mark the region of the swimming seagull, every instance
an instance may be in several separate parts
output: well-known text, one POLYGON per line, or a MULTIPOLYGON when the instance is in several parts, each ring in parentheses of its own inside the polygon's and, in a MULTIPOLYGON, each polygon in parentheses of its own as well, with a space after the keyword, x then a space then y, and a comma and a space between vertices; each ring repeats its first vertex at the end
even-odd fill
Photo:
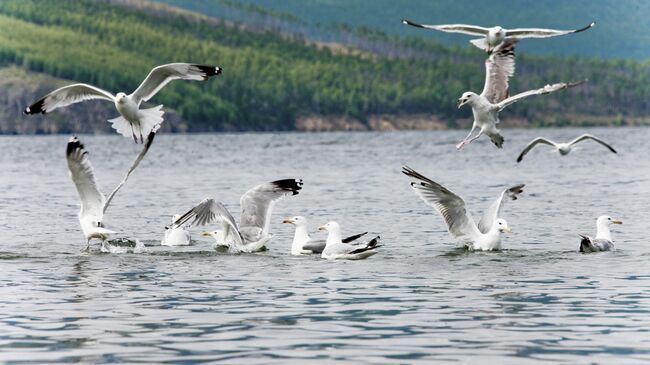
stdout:
MULTIPOLYGON (((188 227, 181 226, 177 227, 166 227, 163 240, 161 241, 161 245, 166 246, 183 246, 190 245, 191 241, 191 235, 187 228, 188 227)), ((178 213, 172 216, 172 224, 181 217, 178 213)))
POLYGON ((149 134, 144 147, 134 161, 123 179, 109 195, 106 199, 102 193, 101 193, 94 175, 94 171, 91 164, 84 146, 76 136, 70 138, 66 148, 66 157, 70 175, 79 195, 81 202, 81 207, 78 217, 82 230, 87 241, 86 250, 89 249, 90 242, 93 238, 102 240, 102 251, 107 252, 108 250, 105 246, 105 240, 114 232, 103 227, 103 221, 104 215, 110 203, 119 189, 125 184, 130 175, 147 153, 153 142, 157 128, 156 126, 149 134))
POLYGON ((518 157, 517 160, 518 163, 522 161, 523 157, 538 144, 545 144, 550 145, 556 148, 559 153, 563 156, 568 154, 571 152, 573 145, 585 140, 593 140, 598 143, 608 148, 612 152, 616 154, 617 152, 614 148, 604 141, 594 136, 588 134, 584 134, 567 143, 557 143, 543 137, 539 137, 531 141, 524 149, 518 157))
POLYGON ((149 100, 172 80, 206 80, 221 73, 221 68, 216 66, 182 63, 172 63, 155 67, 135 91, 130 95, 120 92, 114 96, 109 92, 91 85, 81 83, 70 85, 54 90, 23 110, 25 114, 49 113, 57 108, 92 99, 100 99, 113 102, 121 117, 108 120, 114 129, 125 137, 132 137, 136 143, 144 143, 143 136, 147 136, 152 129, 163 122, 161 105, 147 109, 140 109, 141 103, 149 100))
POLYGON ((580 248, 580 252, 589 253, 589 252, 610 251, 614 251, 615 247, 610 232, 609 225, 614 224, 622 224, 622 220, 613 219, 609 216, 603 215, 597 218, 597 233, 595 238, 592 238, 586 235, 578 234, 581 238, 580 248))
POLYGON ((504 140, 496 126, 499 122, 498 114, 507 106, 527 97, 535 95, 544 95, 580 85, 586 81, 570 83, 558 83, 551 85, 547 85, 541 88, 524 92, 508 97, 508 79, 514 72, 514 42, 505 42, 486 60, 486 78, 483 92, 479 95, 473 92, 465 92, 458 100, 458 109, 467 103, 471 106, 474 119, 472 129, 465 139, 455 147, 461 149, 485 133, 498 148, 502 148, 504 140), (470 139, 476 128, 480 129, 479 133, 474 137, 470 139))
POLYGON ((324 230, 328 231, 328 235, 325 247, 321 254, 321 257, 329 260, 336 259, 346 259, 353 260, 364 259, 377 253, 376 249, 381 246, 378 245, 380 237, 377 236, 365 244, 359 245, 352 245, 344 242, 341 238, 341 232, 339 224, 336 222, 332 221, 318 228, 320 230, 324 230))
POLYGON ((459 24, 435 25, 428 25, 416 23, 404 18, 401 23, 421 28, 429 29, 452 33, 459 33, 482 37, 481 38, 470 40, 471 43, 477 47, 490 53, 497 47, 504 42, 514 38, 522 39, 525 38, 545 38, 581 32, 589 29, 595 25, 595 21, 582 28, 571 30, 559 30, 539 28, 523 28, 507 29, 497 26, 487 28, 473 25, 459 24))
MULTIPOLYGON (((284 219, 281 223, 288 224, 293 224, 296 228, 291 250, 291 254, 296 255, 318 253, 322 253, 326 245, 326 240, 315 240, 310 238, 308 231, 306 218, 300 216, 296 216, 292 218, 284 219)), ((342 243, 349 243, 358 239, 369 232, 365 232, 360 234, 359 234, 342 239, 342 243)))
POLYGON ((524 183, 504 190, 483 215, 477 225, 466 209, 463 199, 441 185, 431 180, 408 167, 403 167, 402 172, 411 178, 411 186, 417 195, 441 214, 447 225, 450 234, 466 247, 472 250, 488 251, 501 249, 500 233, 509 233, 512 232, 505 219, 499 218, 505 201, 505 196, 515 201, 523 191, 524 183))
POLYGON ((221 245, 227 245, 232 252, 256 252, 263 249, 272 236, 269 232, 270 228, 270 221, 273 207, 278 200, 290 195, 297 195, 302 188, 302 179, 285 179, 259 185, 251 189, 240 198, 241 214, 241 221, 239 227, 236 223, 234 218, 222 203, 210 198, 206 198, 174 222, 172 227, 179 227, 194 218, 190 226, 201 226, 215 222, 221 222, 222 230, 217 236, 222 239, 221 245))

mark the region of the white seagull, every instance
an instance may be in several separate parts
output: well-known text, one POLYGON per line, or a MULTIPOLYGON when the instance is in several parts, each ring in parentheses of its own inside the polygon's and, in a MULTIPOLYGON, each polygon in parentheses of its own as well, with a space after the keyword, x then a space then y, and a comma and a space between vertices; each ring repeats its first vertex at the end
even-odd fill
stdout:
POLYGON ((589 29, 595 25, 595 21, 582 28, 571 30, 561 30, 538 28, 524 28, 506 29, 499 26, 495 26, 489 28, 472 25, 460 24, 432 25, 420 24, 403 18, 402 23, 404 24, 422 28, 435 30, 452 33, 459 33, 482 37, 481 38, 470 40, 471 43, 477 47, 490 53, 503 42, 513 38, 521 39, 526 38, 545 38, 581 32, 589 29))
MULTIPOLYGON (((310 254, 315 253, 322 253, 326 245, 326 240, 316 240, 311 238, 308 231, 306 218, 300 216, 296 216, 292 218, 284 219, 282 223, 287 224, 291 224, 296 227, 291 249, 291 254, 294 255, 310 254)), ((342 243, 349 243, 358 239, 369 232, 365 232, 360 234, 359 234, 342 239, 342 243)))
POLYGON ((180 79, 185 80, 205 80, 221 73, 221 68, 214 66, 183 63, 173 63, 155 67, 135 91, 130 96, 121 91, 115 95, 94 86, 82 83, 74 84, 56 89, 35 102, 24 110, 25 114, 49 113, 57 108, 92 99, 100 99, 113 102, 121 117, 109 120, 115 130, 126 137, 132 137, 136 143, 144 143, 144 138, 156 125, 160 125, 163 121, 162 105, 147 109, 140 109, 140 104, 150 99, 171 81, 180 79))
POLYGON ((613 147, 601 139, 588 134, 584 134, 567 143, 557 143, 545 138, 541 137, 536 138, 529 143, 524 149, 518 157, 517 160, 518 163, 522 161, 523 157, 538 144, 545 144, 553 146, 562 156, 569 154, 571 152, 573 145, 585 140, 592 140, 608 148, 611 152, 616 154, 617 152, 613 147))
POLYGON ((346 259, 353 260, 364 259, 377 253, 376 249, 382 246, 378 245, 380 237, 378 236, 366 243, 361 245, 353 245, 343 242, 342 239, 340 227, 337 222, 332 221, 318 228, 320 230, 324 230, 328 231, 328 235, 325 247, 321 254, 321 257, 329 260, 338 259, 346 259))
POLYGON ((517 195, 523 192, 524 183, 504 190, 483 215, 477 225, 466 209, 463 199, 441 185, 431 180, 408 167, 403 167, 402 172, 411 178, 411 186, 417 195, 441 214, 447 225, 449 233, 464 246, 472 250, 488 251, 501 249, 501 233, 510 233, 511 229, 505 219, 500 218, 502 208, 506 196, 513 200, 517 200, 517 195))
POLYGON ((496 126, 499 122, 499 114, 505 107, 529 96, 549 94, 555 92, 582 84, 584 81, 569 83, 558 83, 551 85, 547 85, 541 88, 524 92, 508 97, 508 78, 514 74, 514 42, 508 41, 499 46, 486 61, 486 77, 483 92, 479 95, 473 92, 465 92, 458 100, 458 109, 467 103, 471 106, 474 119, 472 129, 465 139, 455 147, 461 149, 484 134, 488 135, 491 140, 498 148, 502 148, 504 140, 496 126), (481 129, 476 136, 470 139, 476 128, 481 129))
POLYGON ((227 245, 232 252, 256 252, 263 249, 272 236, 269 232, 271 216, 273 207, 276 202, 286 196, 297 195, 302 188, 302 180, 296 179, 285 179, 259 185, 251 189, 240 198, 241 214, 241 221, 239 227, 233 217, 223 204, 211 198, 205 199, 174 222, 172 227, 179 227, 194 218, 190 226, 201 226, 215 222, 220 222, 223 230, 215 232, 215 238, 222 239, 221 245, 227 245))
MULTIPOLYGON (((161 245, 166 246, 186 246, 191 244, 191 235, 187 228, 187 227, 182 226, 174 227, 166 227, 163 240, 161 241, 161 245)), ((172 224, 181 217, 178 213, 172 216, 172 224)))
POLYGON ((612 224, 622 224, 622 220, 613 219, 609 216, 603 215, 597 218, 597 230, 596 237, 592 238, 586 235, 578 234, 581 238, 580 248, 580 252, 586 253, 604 251, 614 251, 615 247, 611 235, 609 227, 612 224))
POLYGON ((91 239, 100 239, 102 242, 102 251, 109 251, 105 246, 105 240, 114 232, 103 227, 103 221, 104 215, 111 201, 117 192, 126 182, 130 175, 139 164, 146 154, 153 142, 157 128, 155 128, 149 134, 143 149, 136 158, 121 182, 117 186, 109 195, 106 199, 100 191, 99 187, 95 178, 93 169, 84 146, 76 136, 71 138, 68 143, 66 149, 66 157, 70 175, 77 190, 81 203, 81 208, 78 216, 80 224, 86 240, 86 249, 88 251, 91 239))

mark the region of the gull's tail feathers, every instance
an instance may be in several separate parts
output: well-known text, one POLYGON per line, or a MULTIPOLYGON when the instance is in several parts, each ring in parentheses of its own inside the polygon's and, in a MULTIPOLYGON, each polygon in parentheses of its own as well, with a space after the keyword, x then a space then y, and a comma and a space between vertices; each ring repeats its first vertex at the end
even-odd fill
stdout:
POLYGON ((159 105, 152 108, 139 110, 140 121, 140 125, 134 125, 123 117, 122 116, 109 120, 115 130, 119 133, 128 138, 133 138, 136 143, 145 143, 145 138, 151 132, 158 128, 162 124, 164 111, 162 109, 163 105, 159 105))

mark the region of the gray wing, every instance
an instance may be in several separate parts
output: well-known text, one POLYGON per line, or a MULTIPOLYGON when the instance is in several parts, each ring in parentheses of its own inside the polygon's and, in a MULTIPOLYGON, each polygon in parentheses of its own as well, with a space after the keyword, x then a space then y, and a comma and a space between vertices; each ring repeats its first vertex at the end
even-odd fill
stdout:
POLYGON ((515 69, 515 53, 514 51, 517 40, 509 40, 503 43, 496 48, 485 61, 486 77, 483 91, 481 95, 487 98, 492 104, 496 104, 508 97, 509 87, 508 79, 514 75, 515 69))
POLYGON ((426 29, 438 30, 439 31, 454 33, 459 33, 477 36, 484 36, 488 34, 489 30, 490 29, 478 26, 463 24, 430 25, 420 24, 403 18, 402 23, 404 24, 426 29))
POLYGON ((322 253, 326 245, 326 240, 310 240, 310 241, 303 245, 302 249, 311 251, 313 253, 322 253))
POLYGON ((434 208, 441 214, 447 225, 450 233, 459 240, 471 240, 481 235, 481 234, 471 216, 467 213, 464 201, 458 196, 444 187, 416 172, 408 167, 403 167, 402 172, 411 178, 411 186, 415 191, 426 203, 434 208))
POLYGON ((591 23, 584 27, 578 29, 570 30, 560 30, 540 28, 521 28, 506 30, 506 37, 529 38, 544 38, 575 33, 581 32, 589 29, 595 25, 595 22, 591 22, 591 23))
POLYGON ((521 162, 524 156, 538 144, 545 144, 557 147, 557 145, 552 141, 542 137, 538 137, 530 142, 524 149, 520 154, 517 159, 517 163, 521 162))
POLYGON ((565 89, 574 87, 583 84, 586 80, 570 83, 558 83, 551 85, 547 85, 541 88, 524 92, 518 94, 508 98, 498 103, 497 106, 499 111, 503 110, 507 106, 527 97, 537 95, 543 95, 559 91, 565 89))
POLYGON ((153 142, 158 127, 155 127, 149 134, 147 138, 146 142, 142 150, 138 155, 127 172, 123 179, 114 189, 109 195, 106 200, 103 207, 103 212, 106 211, 110 203, 115 195, 126 182, 131 174, 139 164, 144 157, 147 153, 153 142))
POLYGON ((131 95, 136 103, 147 101, 152 97, 171 81, 176 80, 195 80, 202 81, 221 73, 221 68, 216 66, 181 63, 172 63, 155 67, 135 91, 131 95))
POLYGON ((201 226, 213 223, 221 223, 224 233, 226 244, 231 245, 243 245, 243 240, 234 218, 223 204, 211 198, 206 198, 175 221, 172 225, 173 229, 181 227, 192 219, 191 226, 201 226))
POLYGON ((100 99, 114 102, 114 96, 109 92, 87 84, 79 83, 62 87, 51 92, 24 109, 24 114, 36 114, 41 113, 46 114, 60 107, 62 107, 87 100, 100 99))
POLYGON ((100 191, 94 175, 93 169, 83 145, 76 136, 69 139, 66 149, 66 157, 70 175, 76 187, 81 203, 81 216, 94 216, 96 221, 101 222, 103 215, 104 196, 100 191))
POLYGON ((487 233, 494 224, 501 214, 504 202, 504 199, 506 196, 512 200, 518 200, 518 194, 522 193, 523 191, 524 184, 520 184, 507 189, 502 192, 497 200, 492 203, 488 209, 483 215, 480 220, 478 224, 478 229, 483 233, 487 233))
POLYGON ((568 144, 573 145, 580 142, 584 140, 590 139, 604 146, 614 153, 618 152, 610 145, 601 139, 598 138, 594 136, 587 134, 583 134, 585 135, 580 136, 573 140, 568 144))
POLYGON ((259 185, 251 189, 240 198, 241 214, 240 230, 243 236, 248 240, 257 240, 253 237, 267 236, 269 230, 271 214, 275 202, 286 196, 297 195, 302 188, 303 183, 301 179, 285 179, 259 185))
POLYGON ((590 236, 579 234, 581 238, 580 246, 579 251, 586 253, 591 252, 610 251, 615 249, 614 243, 606 239, 601 239, 591 238, 590 236))

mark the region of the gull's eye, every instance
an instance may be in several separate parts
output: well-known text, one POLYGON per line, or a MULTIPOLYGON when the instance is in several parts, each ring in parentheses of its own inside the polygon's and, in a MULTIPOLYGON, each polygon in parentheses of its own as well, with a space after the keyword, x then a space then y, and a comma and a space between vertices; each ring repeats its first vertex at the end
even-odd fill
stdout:
POLYGON ((607 219, 611 221, 611 216, 610 218, 607 219))

